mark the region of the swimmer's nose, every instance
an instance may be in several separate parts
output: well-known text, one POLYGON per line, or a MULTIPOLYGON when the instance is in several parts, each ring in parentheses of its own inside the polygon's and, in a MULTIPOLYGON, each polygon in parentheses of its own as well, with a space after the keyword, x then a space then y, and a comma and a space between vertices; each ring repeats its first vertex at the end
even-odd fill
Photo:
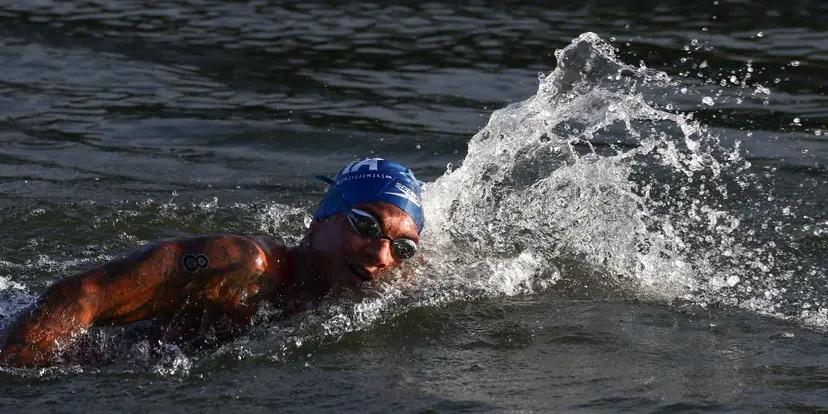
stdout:
POLYGON ((372 279, 375 278, 375 274, 394 265, 395 260, 392 254, 390 241, 386 239, 378 239, 366 249, 365 254, 366 265, 369 269, 373 269, 372 274, 372 279))

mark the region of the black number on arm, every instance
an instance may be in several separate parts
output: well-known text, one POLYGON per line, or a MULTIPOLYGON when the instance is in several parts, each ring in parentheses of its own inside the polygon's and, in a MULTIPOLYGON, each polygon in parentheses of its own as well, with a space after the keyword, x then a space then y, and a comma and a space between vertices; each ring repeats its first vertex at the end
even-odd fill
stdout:
POLYGON ((209 266, 209 260, 207 256, 203 254, 195 254, 189 253, 182 256, 181 261, 181 265, 187 272, 194 273, 200 270, 209 266))

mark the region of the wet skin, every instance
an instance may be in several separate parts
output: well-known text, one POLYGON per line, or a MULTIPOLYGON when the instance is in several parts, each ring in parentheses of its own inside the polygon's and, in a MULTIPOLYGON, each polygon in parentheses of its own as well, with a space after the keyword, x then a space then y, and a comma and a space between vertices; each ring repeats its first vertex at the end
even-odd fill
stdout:
MULTIPOLYGON (((118 326, 151 319, 166 327, 167 339, 178 339, 220 326, 242 327, 248 325, 259 306, 267 302, 284 309, 286 314, 298 312, 329 293, 361 287, 365 282, 377 280, 401 262, 392 255, 389 240, 364 238, 353 231, 343 213, 314 221, 299 245, 289 248, 271 237, 215 234, 152 243, 118 259, 61 280, 50 286, 34 304, 20 313, 5 333, 5 341, 0 348, 0 364, 19 366, 40 366, 53 364, 60 360, 60 355, 75 338, 94 326, 118 326)), ((420 241, 412 218, 395 206, 380 202, 354 206, 374 215, 380 222, 384 234, 392 238, 404 237, 420 241)))

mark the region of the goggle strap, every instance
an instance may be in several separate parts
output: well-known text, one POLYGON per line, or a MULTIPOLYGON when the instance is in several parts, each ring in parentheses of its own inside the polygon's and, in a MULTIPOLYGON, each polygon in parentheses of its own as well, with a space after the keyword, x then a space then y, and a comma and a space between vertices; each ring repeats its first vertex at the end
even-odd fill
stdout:
POLYGON ((326 176, 322 175, 317 175, 316 178, 328 184, 333 186, 335 183, 336 182, 332 179, 326 176))

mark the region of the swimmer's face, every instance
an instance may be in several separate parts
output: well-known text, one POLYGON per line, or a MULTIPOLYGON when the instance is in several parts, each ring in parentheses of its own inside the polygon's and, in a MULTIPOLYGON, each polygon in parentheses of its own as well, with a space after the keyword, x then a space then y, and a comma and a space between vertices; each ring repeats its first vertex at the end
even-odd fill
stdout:
MULTIPOLYGON (((310 247, 317 259, 313 265, 314 271, 326 290, 339 290, 343 288, 360 286, 366 282, 378 280, 391 269, 401 264, 402 260, 392 254, 391 243, 388 239, 367 238, 357 233, 350 224, 345 214, 340 213, 312 224, 310 240, 310 247)), ((353 207, 368 213, 377 219, 383 234, 391 239, 406 238, 419 243, 416 225, 411 217, 395 206, 381 202, 359 203, 353 207)))

